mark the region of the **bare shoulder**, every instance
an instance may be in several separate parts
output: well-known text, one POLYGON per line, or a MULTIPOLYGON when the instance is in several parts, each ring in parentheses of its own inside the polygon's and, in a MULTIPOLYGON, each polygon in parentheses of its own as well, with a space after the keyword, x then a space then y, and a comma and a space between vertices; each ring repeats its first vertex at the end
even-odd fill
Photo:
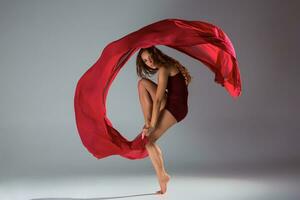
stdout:
POLYGON ((162 79, 167 79, 170 74, 170 72, 171 72, 169 68, 165 67, 160 67, 158 70, 158 76, 157 77, 159 81, 160 77, 162 79))
POLYGON ((169 75, 170 75, 171 71, 171 69, 167 67, 160 67, 158 70, 158 74, 169 75))

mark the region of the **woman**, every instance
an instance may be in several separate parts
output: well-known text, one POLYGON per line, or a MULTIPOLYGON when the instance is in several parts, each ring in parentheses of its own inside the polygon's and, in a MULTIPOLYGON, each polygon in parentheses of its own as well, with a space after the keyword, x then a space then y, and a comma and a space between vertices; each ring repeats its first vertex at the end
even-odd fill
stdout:
POLYGON ((170 178, 164 167, 162 152, 158 145, 154 142, 165 133, 168 128, 184 119, 188 111, 188 85, 191 81, 191 77, 187 69, 176 60, 168 56, 154 46, 147 48, 142 48, 138 53, 136 62, 137 68, 137 74, 141 78, 138 83, 139 98, 144 116, 145 123, 143 130, 142 137, 148 137, 149 141, 146 145, 146 148, 155 170, 158 178, 161 190, 156 193, 164 194, 167 189, 167 184, 170 178), (147 78, 157 72, 158 85, 147 78))

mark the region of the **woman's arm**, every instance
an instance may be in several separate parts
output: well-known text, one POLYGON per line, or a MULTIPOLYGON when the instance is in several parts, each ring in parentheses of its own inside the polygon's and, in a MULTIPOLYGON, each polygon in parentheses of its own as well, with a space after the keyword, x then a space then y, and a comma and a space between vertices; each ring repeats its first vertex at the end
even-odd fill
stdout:
POLYGON ((158 84, 155 96, 153 103, 152 115, 151 117, 150 126, 154 128, 156 127, 158 118, 160 114, 160 110, 161 104, 165 94, 168 80, 169 72, 168 68, 162 67, 158 69, 158 84))

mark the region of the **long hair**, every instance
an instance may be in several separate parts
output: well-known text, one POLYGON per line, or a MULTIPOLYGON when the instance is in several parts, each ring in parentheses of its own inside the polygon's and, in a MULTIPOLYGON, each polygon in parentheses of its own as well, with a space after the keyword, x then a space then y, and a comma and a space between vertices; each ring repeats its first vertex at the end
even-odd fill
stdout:
POLYGON ((150 55, 154 63, 154 65, 157 65, 167 67, 174 65, 178 68, 183 75, 184 75, 186 84, 187 86, 191 81, 192 77, 187 69, 180 62, 173 58, 165 54, 155 46, 150 46, 152 47, 145 48, 141 48, 138 53, 136 60, 136 71, 138 76, 142 78, 148 78, 155 74, 158 70, 159 69, 153 69, 147 66, 144 62, 141 56, 144 51, 147 51, 150 55))

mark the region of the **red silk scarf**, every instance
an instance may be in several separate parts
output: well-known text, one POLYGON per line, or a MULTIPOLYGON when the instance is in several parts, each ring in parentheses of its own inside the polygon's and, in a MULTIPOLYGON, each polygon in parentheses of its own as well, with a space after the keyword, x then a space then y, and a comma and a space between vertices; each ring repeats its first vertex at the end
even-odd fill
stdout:
POLYGON ((83 144, 92 155, 98 159, 113 155, 119 155, 128 159, 140 159, 149 156, 144 146, 148 142, 147 137, 141 138, 142 129, 133 141, 126 140, 119 131, 114 128, 111 122, 106 115, 106 99, 110 86, 120 70, 128 60, 137 50, 155 45, 164 45, 184 53, 200 61, 214 73, 215 77, 214 81, 223 86, 232 97, 237 98, 241 93, 241 83, 237 60, 234 48, 228 36, 218 27, 212 24, 201 21, 190 21, 179 19, 166 19, 148 25, 117 40, 110 43, 104 48, 100 57, 83 75, 77 83, 74 99, 74 103, 76 122, 78 131, 83 144))

